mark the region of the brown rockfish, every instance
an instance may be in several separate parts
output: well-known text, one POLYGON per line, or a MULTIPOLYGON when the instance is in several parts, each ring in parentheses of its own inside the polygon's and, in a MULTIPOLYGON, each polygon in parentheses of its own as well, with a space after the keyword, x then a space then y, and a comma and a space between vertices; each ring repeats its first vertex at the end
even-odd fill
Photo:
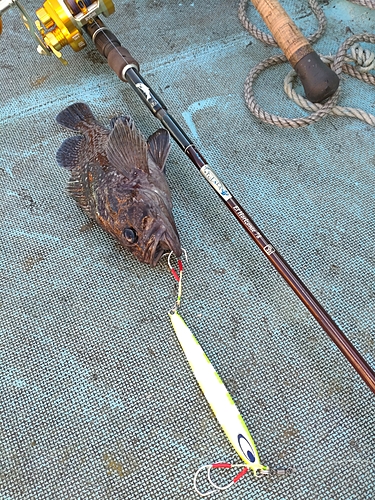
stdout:
POLYGON ((124 247, 131 251, 139 261, 155 266, 166 251, 173 251, 177 256, 181 256, 181 245, 172 213, 171 195, 165 176, 165 164, 170 148, 169 133, 164 129, 159 129, 146 140, 134 124, 129 115, 111 119, 110 130, 105 128, 97 122, 88 106, 83 103, 75 103, 59 113, 56 119, 58 123, 70 129, 80 132, 81 135, 66 139, 56 154, 58 163, 69 170, 71 174, 67 191, 90 218, 94 219, 102 228, 113 236, 124 247))

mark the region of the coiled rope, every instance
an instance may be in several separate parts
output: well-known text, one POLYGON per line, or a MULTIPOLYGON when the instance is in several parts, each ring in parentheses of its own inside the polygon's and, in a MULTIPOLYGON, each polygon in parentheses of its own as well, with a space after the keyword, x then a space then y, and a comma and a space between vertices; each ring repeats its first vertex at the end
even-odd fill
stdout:
MULTIPOLYGON (((245 100, 249 109, 254 115, 265 123, 275 125, 282 128, 297 128, 306 126, 316 122, 328 115, 352 117, 363 121, 375 127, 375 116, 358 108, 336 106, 339 96, 340 86, 332 97, 323 104, 312 103, 292 89, 297 76, 293 69, 289 72, 284 81, 284 89, 289 98, 302 108, 311 112, 310 116, 298 118, 288 118, 269 113, 261 108, 255 98, 253 88, 255 80, 265 69, 288 61, 285 55, 281 54, 265 59, 253 68, 246 79, 244 87, 245 100)), ((375 86, 375 76, 369 73, 375 66, 375 53, 364 49, 358 43, 363 42, 375 44, 375 35, 364 33, 350 37, 342 43, 334 57, 319 55, 324 62, 330 65, 332 70, 336 72, 339 78, 342 72, 375 86), (347 53, 350 48, 350 54, 347 53)), ((277 43, 272 36, 263 32, 250 22, 247 16, 247 7, 250 0, 241 0, 239 5, 238 16, 243 26, 252 36, 269 45, 277 47, 277 43)), ((326 27, 326 19, 323 11, 316 0, 308 0, 311 9, 318 21, 319 25, 318 30, 307 38, 310 43, 316 42, 322 35, 326 27)), ((375 9, 375 0, 348 0, 354 3, 375 9)))
POLYGON ((373 0, 349 0, 350 2, 358 5, 365 6, 371 9, 375 9, 375 1, 373 0))

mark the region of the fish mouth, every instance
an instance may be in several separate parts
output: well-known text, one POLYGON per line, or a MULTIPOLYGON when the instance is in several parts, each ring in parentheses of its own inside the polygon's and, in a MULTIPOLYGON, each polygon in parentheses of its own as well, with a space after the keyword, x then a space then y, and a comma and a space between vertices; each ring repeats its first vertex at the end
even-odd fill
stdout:
POLYGON ((144 255, 145 262, 147 262, 151 267, 155 267, 158 263, 163 255, 168 252, 173 252, 177 257, 181 257, 182 251, 178 235, 175 232, 169 233, 165 228, 160 230, 156 233, 152 235, 146 247, 144 255))

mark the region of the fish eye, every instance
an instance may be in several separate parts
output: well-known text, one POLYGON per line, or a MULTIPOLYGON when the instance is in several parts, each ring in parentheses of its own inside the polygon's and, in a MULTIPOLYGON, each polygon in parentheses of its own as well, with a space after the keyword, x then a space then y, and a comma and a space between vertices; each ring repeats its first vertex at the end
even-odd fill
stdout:
POLYGON ((136 243, 137 239, 138 239, 136 231, 132 228, 126 228, 123 230, 123 234, 125 238, 129 244, 133 244, 136 243))

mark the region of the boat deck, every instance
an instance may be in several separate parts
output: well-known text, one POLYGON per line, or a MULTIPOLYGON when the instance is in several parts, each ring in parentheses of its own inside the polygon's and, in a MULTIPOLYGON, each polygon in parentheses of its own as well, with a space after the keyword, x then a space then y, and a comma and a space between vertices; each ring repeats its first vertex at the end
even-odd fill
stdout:
MULTIPOLYGON (((70 174, 56 164, 55 154, 64 139, 74 134, 57 125, 54 118, 65 106, 80 101, 87 102, 103 125, 119 114, 130 114, 146 137, 161 126, 127 84, 120 82, 91 44, 80 52, 62 49, 69 66, 39 55, 15 8, 3 14, 4 31, 0 39, 0 214, 1 247, 0 262, 0 500, 135 499, 196 499, 192 479, 199 466, 219 461, 238 463, 238 458, 213 415, 193 377, 166 315, 176 299, 176 285, 165 260, 153 269, 139 262, 85 216, 64 191, 70 174)), ((375 129, 357 119, 328 116, 314 125, 299 129, 282 129, 262 123, 252 115, 244 103, 243 84, 252 66, 278 51, 253 39, 237 20, 237 0, 117 1, 116 13, 104 21, 140 63, 141 72, 220 177, 370 365, 375 368, 375 129)), ((272 467, 293 466, 297 470, 289 476, 256 479, 247 474, 232 488, 215 496, 221 499, 363 500, 373 498, 375 477, 374 395, 222 203, 175 143, 166 164, 177 227, 189 260, 185 269, 181 313, 225 383, 256 442, 262 463, 272 467)), ((314 47, 322 54, 334 54, 350 33, 374 32, 375 11, 340 0, 321 2, 327 18, 327 31, 314 47)), ((284 95, 283 80, 291 67, 286 64, 264 71, 255 84, 255 95, 268 112, 293 117, 308 115, 284 95)), ((374 87, 344 75, 339 103, 375 113, 374 87)), ((305 34, 312 33, 318 25, 306 2, 284 0, 283 4, 305 34)), ((24 5, 32 15, 41 4, 33 0, 24 5)), ((218 478, 225 483, 231 476, 229 471, 218 478)), ((202 479, 199 484, 203 490, 209 485, 202 479)), ((258 15, 252 18, 262 28, 258 15)))

